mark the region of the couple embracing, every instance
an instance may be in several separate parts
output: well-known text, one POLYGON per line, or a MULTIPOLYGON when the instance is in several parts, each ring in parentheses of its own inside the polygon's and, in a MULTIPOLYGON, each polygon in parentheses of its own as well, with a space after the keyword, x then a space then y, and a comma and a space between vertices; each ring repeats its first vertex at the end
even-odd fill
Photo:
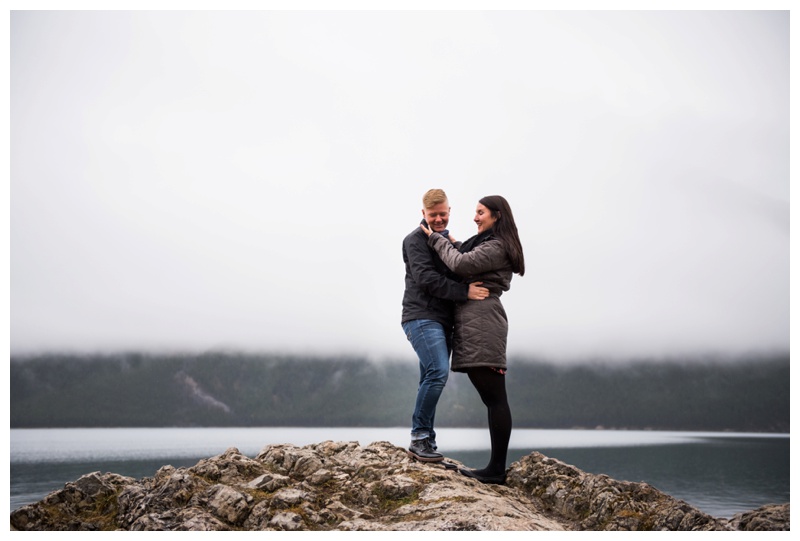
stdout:
POLYGON ((408 453, 412 458, 427 462, 440 462, 445 457, 438 452, 434 426, 435 410, 450 370, 466 373, 488 410, 491 451, 489 465, 479 470, 462 468, 460 473, 485 483, 501 484, 505 482, 507 453, 512 423, 505 387, 507 319, 499 296, 509 289, 513 273, 524 275, 524 256, 513 215, 506 200, 498 195, 484 197, 478 202, 474 219, 478 229, 476 235, 463 242, 457 242, 447 229, 450 207, 444 190, 432 189, 423 196, 422 223, 403 240, 403 257, 405 264, 405 291, 403 299, 402 326, 419 359, 420 377, 412 423, 411 442, 408 453))

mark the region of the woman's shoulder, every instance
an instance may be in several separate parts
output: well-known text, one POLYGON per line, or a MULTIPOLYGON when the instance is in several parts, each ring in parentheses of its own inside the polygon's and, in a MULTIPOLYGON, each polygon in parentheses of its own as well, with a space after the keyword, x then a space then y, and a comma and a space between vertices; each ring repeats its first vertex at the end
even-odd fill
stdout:
POLYGON ((509 260, 509 258, 503 242, 499 239, 495 238, 491 238, 485 240, 473 249, 474 257, 484 261, 493 262, 493 266, 504 267, 509 260))
POLYGON ((505 252, 504 243, 499 239, 495 237, 489 237, 482 242, 475 248, 476 250, 505 252))

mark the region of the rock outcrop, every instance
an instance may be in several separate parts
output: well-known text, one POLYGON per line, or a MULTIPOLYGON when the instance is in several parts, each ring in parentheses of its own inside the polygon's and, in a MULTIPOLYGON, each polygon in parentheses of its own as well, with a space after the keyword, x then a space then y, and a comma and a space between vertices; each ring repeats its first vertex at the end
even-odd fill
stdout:
POLYGON ((788 503, 780 505, 769 505, 761 507, 755 510, 737 514, 731 520, 732 529, 746 531, 790 531, 790 506, 788 503))
POLYGON ((439 465, 411 461, 403 449, 383 441, 362 447, 356 442, 326 442, 300 447, 286 444, 266 446, 253 460, 233 448, 188 468, 163 467, 151 478, 135 479, 111 473, 91 472, 39 501, 11 512, 11 528, 17 530, 349 530, 678 530, 789 529, 789 504, 740 515, 730 521, 714 518, 643 483, 620 482, 603 475, 590 474, 535 452, 510 465, 506 486, 485 485, 439 465))

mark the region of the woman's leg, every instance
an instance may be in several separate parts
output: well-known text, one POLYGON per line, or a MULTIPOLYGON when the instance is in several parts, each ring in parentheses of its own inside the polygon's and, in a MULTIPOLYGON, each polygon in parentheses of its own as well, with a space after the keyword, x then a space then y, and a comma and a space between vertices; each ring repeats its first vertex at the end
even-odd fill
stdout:
POLYGON ((505 473, 508 446, 512 427, 512 421, 511 414, 507 399, 504 375, 490 368, 483 367, 469 370, 468 375, 470 379, 488 410, 488 418, 491 443, 491 458, 489 464, 482 470, 474 470, 475 474, 485 476, 496 476, 505 473))

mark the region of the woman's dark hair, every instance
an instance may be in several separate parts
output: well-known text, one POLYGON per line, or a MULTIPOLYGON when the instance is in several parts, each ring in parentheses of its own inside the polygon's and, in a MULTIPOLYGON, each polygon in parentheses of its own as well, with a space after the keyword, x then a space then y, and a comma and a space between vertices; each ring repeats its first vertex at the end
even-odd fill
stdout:
POLYGON ((502 242, 511 261, 513 272, 517 273, 521 276, 524 275, 525 269, 523 250, 511 208, 505 198, 499 195, 492 195, 481 198, 478 202, 490 210, 492 217, 496 219, 492 229, 493 235, 502 242))

